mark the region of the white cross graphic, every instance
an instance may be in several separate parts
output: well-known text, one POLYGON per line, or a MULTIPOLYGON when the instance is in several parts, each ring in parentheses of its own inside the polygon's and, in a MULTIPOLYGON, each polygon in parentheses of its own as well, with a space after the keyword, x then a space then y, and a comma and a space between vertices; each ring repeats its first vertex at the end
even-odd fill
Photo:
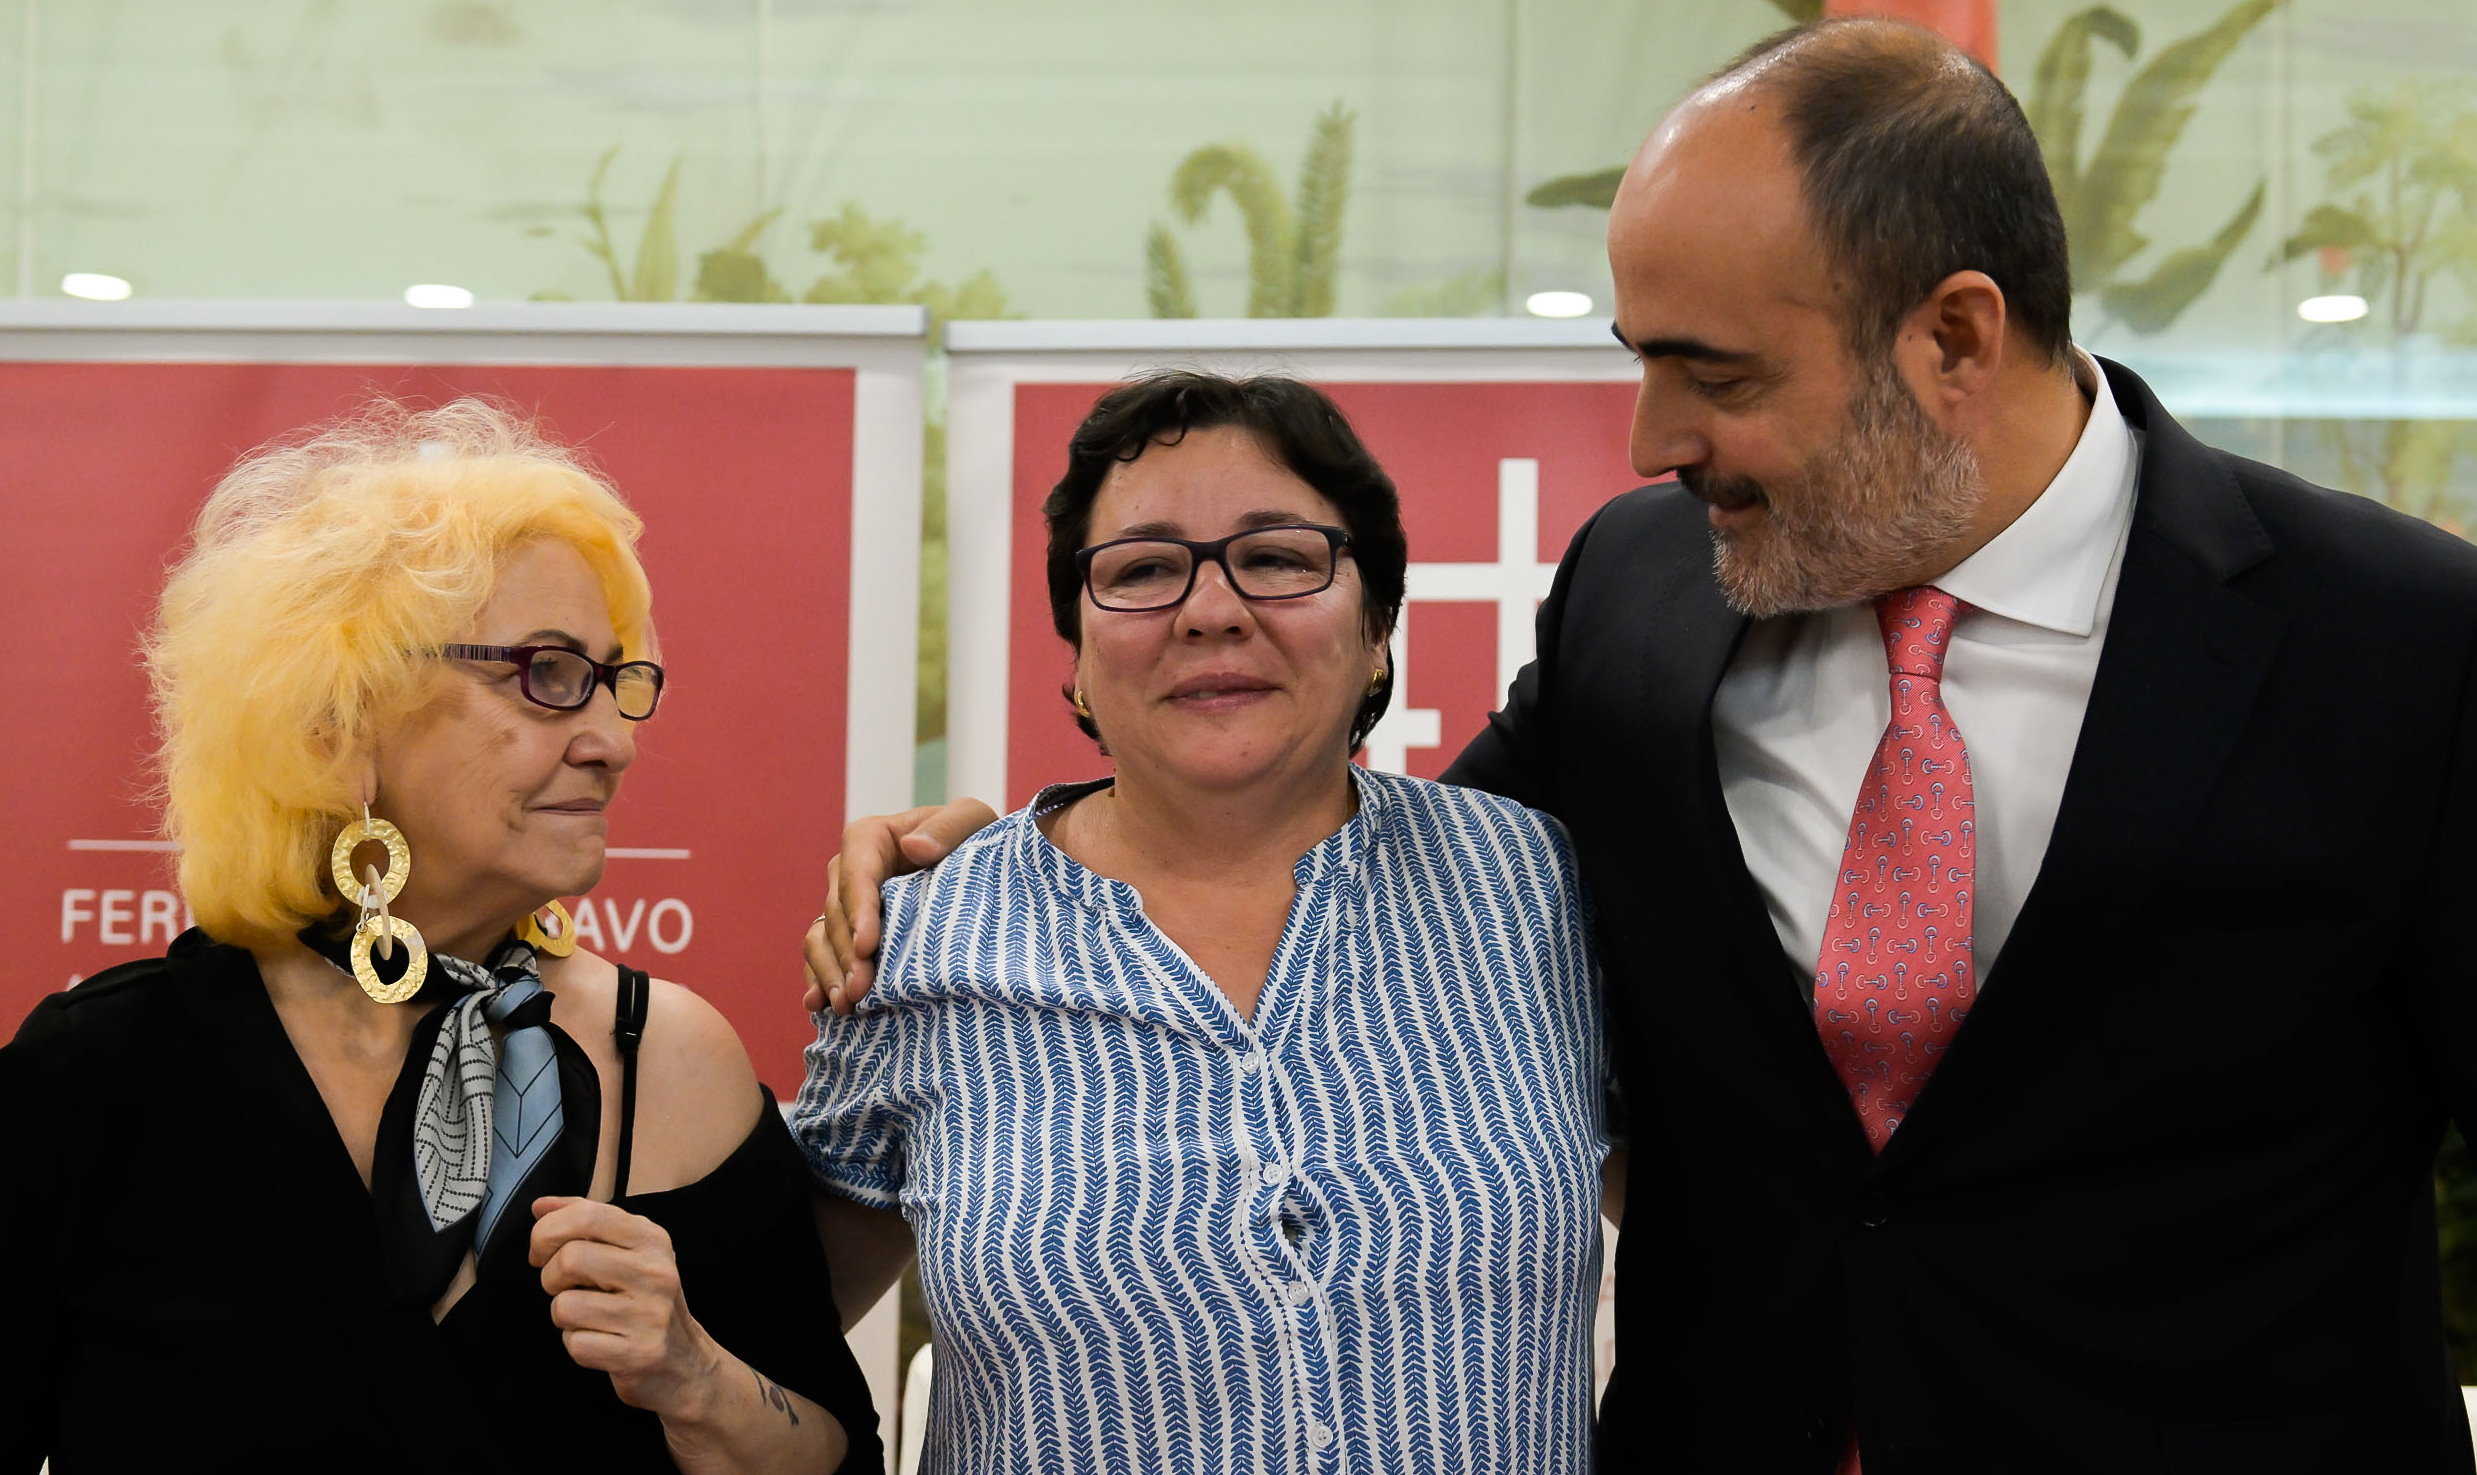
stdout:
POLYGON ((1557 564, 1538 559, 1539 467, 1535 458, 1506 458, 1498 463, 1498 551, 1495 563, 1411 563, 1407 570, 1404 608, 1392 634, 1393 704, 1366 740, 1367 764, 1375 770, 1403 773, 1410 748, 1437 748, 1443 741, 1438 710, 1407 708, 1409 629, 1414 604, 1444 602, 1494 602, 1497 611, 1496 686, 1499 702, 1520 668, 1534 657, 1534 610, 1551 588, 1557 564))

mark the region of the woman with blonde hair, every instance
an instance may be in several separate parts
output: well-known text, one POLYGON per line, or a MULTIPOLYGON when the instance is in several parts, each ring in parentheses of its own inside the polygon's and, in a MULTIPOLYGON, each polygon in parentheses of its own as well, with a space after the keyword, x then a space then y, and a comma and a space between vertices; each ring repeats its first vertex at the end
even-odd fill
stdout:
POLYGON ((799 1154, 728 1024, 694 994, 575 950, 555 898, 589 890, 604 867, 605 815, 662 692, 635 515, 575 458, 492 406, 465 400, 422 413, 391 405, 243 460, 214 491, 166 588, 146 653, 158 710, 166 823, 197 925, 162 958, 116 968, 39 1004, 0 1057, 0 1303, 0 1472, 221 1468, 473 1471, 536 1469, 739 1471, 875 1468, 874 1416, 834 1317, 799 1154))

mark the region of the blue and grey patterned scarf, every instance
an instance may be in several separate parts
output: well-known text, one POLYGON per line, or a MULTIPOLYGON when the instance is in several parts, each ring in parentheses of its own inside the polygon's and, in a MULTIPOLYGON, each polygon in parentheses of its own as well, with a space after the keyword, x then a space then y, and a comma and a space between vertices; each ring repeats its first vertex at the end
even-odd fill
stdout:
POLYGON ((417 1100, 414 1124, 414 1163, 423 1205, 435 1230, 444 1230, 477 1210, 473 1243, 477 1254, 489 1243, 514 1192, 559 1136, 564 1117, 554 1046, 547 1029, 553 997, 542 985, 533 948, 512 939, 495 951, 487 967, 437 953, 431 958, 466 995, 451 1005, 431 1051, 417 1100))
MULTIPOLYGON (((423 996, 442 989, 462 994, 444 1008, 413 1103, 410 1137, 411 1188, 429 1232, 394 1214, 382 1217, 424 1243, 399 1245, 411 1283, 442 1288, 468 1246, 479 1258, 492 1246, 519 1191, 561 1138, 566 1116, 555 1045, 549 1025, 553 996, 541 982, 534 948, 511 937, 483 965, 433 951, 423 996)), ((306 928, 300 940, 349 977, 349 956, 338 939, 306 928)), ((373 1188, 388 1200, 388 1161, 398 1161, 395 1144, 382 1140, 373 1188)), ((521 1214, 512 1221, 518 1233, 529 1232, 529 1220, 521 1214)))

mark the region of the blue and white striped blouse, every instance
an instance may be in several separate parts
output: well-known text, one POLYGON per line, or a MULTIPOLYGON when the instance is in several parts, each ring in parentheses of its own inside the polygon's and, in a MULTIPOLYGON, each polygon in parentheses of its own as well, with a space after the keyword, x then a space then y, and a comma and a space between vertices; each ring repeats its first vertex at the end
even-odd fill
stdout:
POLYGON ((1147 919, 1133 887, 1089 872, 1047 841, 1033 818, 1087 790, 1055 788, 974 838, 936 869, 888 885, 879 977, 853 1017, 823 1016, 792 1125, 826 1186, 862 1203, 901 1208, 915 1235, 937 1345, 927 1467, 938 1472, 1584 1471, 1589 1465, 1592 1318, 1599 1281, 1598 1175, 1605 1148, 1593 955, 1569 844, 1555 821, 1490 795, 1357 769, 1358 815, 1297 862, 1298 894, 1251 1022, 1147 919))

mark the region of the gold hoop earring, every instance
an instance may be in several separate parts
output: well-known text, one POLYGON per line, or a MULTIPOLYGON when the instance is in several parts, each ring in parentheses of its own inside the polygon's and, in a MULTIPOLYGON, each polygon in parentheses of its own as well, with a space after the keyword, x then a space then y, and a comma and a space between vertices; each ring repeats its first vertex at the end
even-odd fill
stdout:
POLYGON ((331 848, 331 875, 341 898, 356 902, 359 910, 351 941, 352 971, 361 988, 375 1003, 390 1004, 405 1002, 418 993, 427 974, 428 956, 425 942, 410 922, 393 916, 388 905, 402 892, 410 873, 409 846, 399 829, 385 820, 371 817, 365 802, 361 820, 345 825, 331 848), (357 881, 350 870, 353 853, 362 843, 379 842, 387 850, 388 866, 383 877, 373 865, 357 881), (392 959, 397 941, 406 945, 407 961, 403 975, 393 983, 381 981, 370 958, 374 948, 381 959, 392 959))
POLYGON ((528 915, 518 929, 518 938, 541 954, 556 958, 571 956, 575 950, 573 917, 560 901, 553 900, 544 907, 528 915))
POLYGON ((1093 715, 1087 703, 1082 689, 1078 686, 1072 691, 1071 698, 1073 707, 1079 716, 1088 721, 1093 720, 1093 715))
POLYGON ((355 878, 351 870, 351 856, 362 844, 376 842, 385 847, 388 857, 387 873, 380 880, 377 902, 364 902, 365 907, 391 901, 400 895, 409 877, 409 846, 400 830, 390 822, 372 817, 365 802, 360 821, 349 823, 339 832, 331 850, 331 874, 340 896, 350 901, 364 889, 362 881, 355 878))
POLYGON ((369 918, 357 927, 353 936, 350 956, 356 981, 368 997, 380 1004, 400 1004, 418 995, 427 974, 428 956, 424 939, 408 920, 390 916, 369 918), (407 961, 404 973, 391 985, 380 978, 371 959, 372 947, 383 935, 406 944, 407 961))

